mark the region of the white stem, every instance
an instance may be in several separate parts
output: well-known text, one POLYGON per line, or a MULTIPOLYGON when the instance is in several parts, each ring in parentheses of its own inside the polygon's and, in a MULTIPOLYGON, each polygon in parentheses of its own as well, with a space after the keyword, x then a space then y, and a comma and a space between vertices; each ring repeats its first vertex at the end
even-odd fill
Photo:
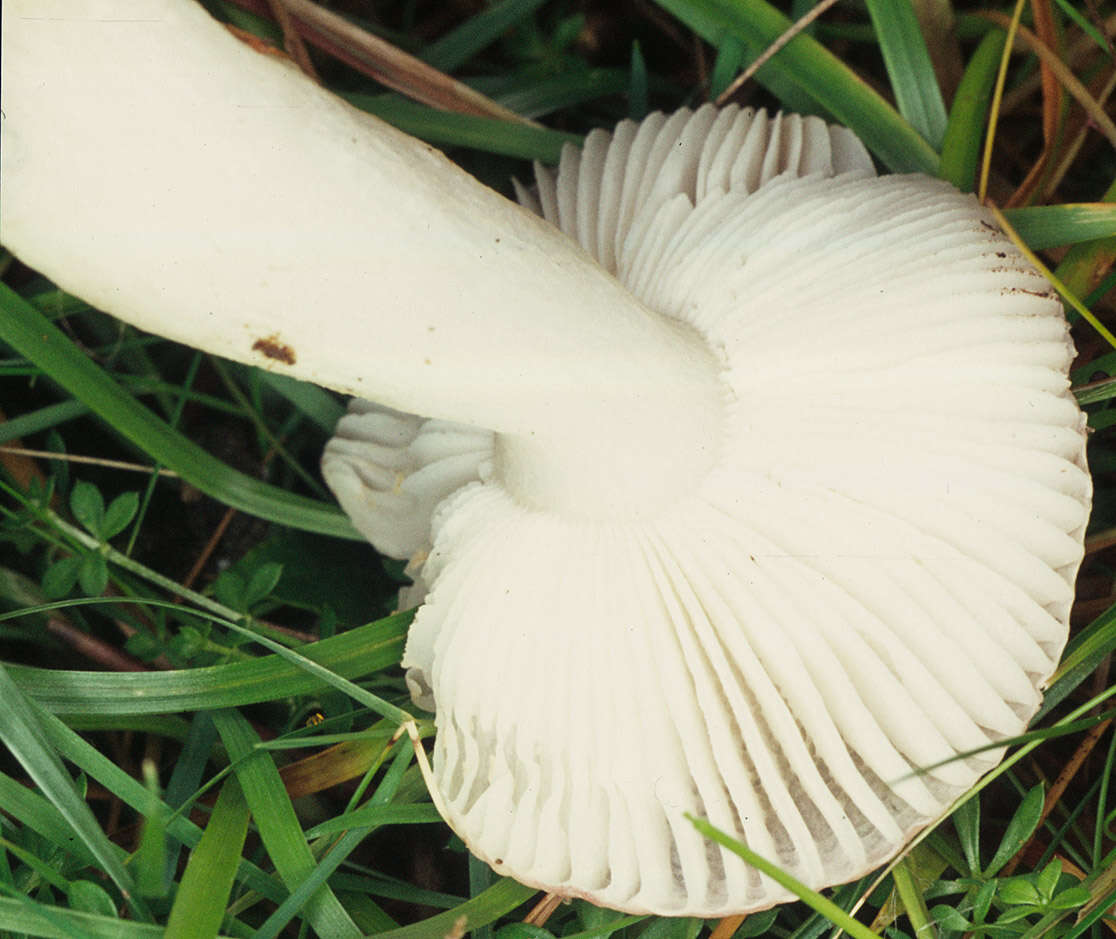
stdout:
POLYGON ((630 426, 644 440, 652 427, 686 426, 694 410, 718 407, 717 370, 702 341, 647 310, 567 237, 460 171, 438 152, 336 99, 282 61, 247 47, 188 0, 9 0, 3 4, 3 241, 18 256, 76 294, 137 326, 233 359, 270 368, 411 412, 484 426, 526 439, 561 438, 605 421, 630 426))

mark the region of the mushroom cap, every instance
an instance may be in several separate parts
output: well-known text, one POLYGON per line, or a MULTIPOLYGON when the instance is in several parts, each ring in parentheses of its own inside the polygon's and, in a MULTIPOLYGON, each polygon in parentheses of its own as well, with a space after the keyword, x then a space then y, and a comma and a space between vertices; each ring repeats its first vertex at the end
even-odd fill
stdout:
MULTIPOLYGON (((430 589, 412 627, 404 660, 417 701, 436 704, 435 776, 443 813, 473 853, 517 880, 626 911, 711 916, 758 910, 789 898, 788 892, 694 830, 685 815, 704 817, 813 888, 849 881, 887 860, 1001 757, 994 744, 1025 729, 1063 647, 1091 497, 1083 417, 1067 387, 1073 349, 1058 299, 973 198, 926 176, 873 177, 864 151, 843 132, 808 119, 706 109, 590 135, 584 153, 567 152, 555 177, 540 170, 537 193, 520 195, 577 240, 648 307, 696 327, 720 359, 724 392, 723 436, 709 469, 648 518, 602 518, 527 501, 503 483, 501 437, 471 453, 470 481, 436 504, 422 577, 430 589)), ((432 488, 406 524, 408 551, 422 533, 432 488)), ((369 531, 399 505, 375 502, 369 531)), ((372 461, 383 468, 401 464, 382 449, 372 461)))

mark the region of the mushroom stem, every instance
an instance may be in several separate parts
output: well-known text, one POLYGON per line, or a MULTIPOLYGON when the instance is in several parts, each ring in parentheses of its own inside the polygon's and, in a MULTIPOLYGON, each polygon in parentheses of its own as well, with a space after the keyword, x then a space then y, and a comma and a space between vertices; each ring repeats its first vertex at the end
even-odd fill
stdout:
POLYGON ((3 5, 3 242, 21 259, 106 311, 145 329, 239 361, 266 367, 415 413, 491 428, 523 441, 512 446, 520 466, 538 448, 569 453, 643 453, 676 428, 680 448, 707 453, 715 430, 692 415, 717 413, 721 394, 717 364, 699 335, 650 312, 565 235, 471 178, 432 148, 335 98, 282 61, 247 48, 190 1, 154 0, 120 0, 14 0, 3 5))

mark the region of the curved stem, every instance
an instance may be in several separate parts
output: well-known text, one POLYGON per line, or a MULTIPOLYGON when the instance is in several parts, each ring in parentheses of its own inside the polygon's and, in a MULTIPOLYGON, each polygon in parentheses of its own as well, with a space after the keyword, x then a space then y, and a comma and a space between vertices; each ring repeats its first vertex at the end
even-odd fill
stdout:
POLYGON ((648 424, 642 415, 657 414, 660 424, 675 425, 718 394, 716 368, 702 342, 647 310, 562 233, 479 184, 434 150, 338 100, 282 61, 245 47, 192 2, 148 0, 142 18, 119 19, 119 5, 109 0, 64 0, 54 17, 43 0, 13 0, 3 6, 3 240, 16 254, 72 292, 137 326, 233 359, 253 363, 408 411, 473 424, 528 438, 606 422, 648 424))

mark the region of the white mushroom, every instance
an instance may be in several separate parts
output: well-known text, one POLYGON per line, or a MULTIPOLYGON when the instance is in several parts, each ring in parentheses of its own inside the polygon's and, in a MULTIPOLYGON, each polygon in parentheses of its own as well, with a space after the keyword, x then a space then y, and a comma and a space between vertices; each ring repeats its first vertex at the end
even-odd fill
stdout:
POLYGON ((447 820, 478 856, 522 881, 624 910, 711 916, 763 908, 788 894, 697 833, 684 814, 703 816, 815 888, 849 880, 887 859, 998 759, 996 751, 959 755, 1022 731, 1061 652, 1092 489, 1084 462, 1084 423, 1065 378, 1073 351, 1058 301, 972 198, 928 177, 876 177, 853 135, 814 120, 705 108, 595 133, 524 197, 552 226, 500 199, 425 147, 348 108, 288 69, 239 45, 190 3, 148 0, 133 5, 153 22, 120 21, 118 2, 66 1, 66 18, 43 16, 44 0, 4 3, 4 244, 65 287, 147 329, 379 401, 355 406, 326 455, 325 474, 360 527, 388 553, 419 556, 427 591, 404 656, 416 697, 438 708, 434 776, 447 820))

